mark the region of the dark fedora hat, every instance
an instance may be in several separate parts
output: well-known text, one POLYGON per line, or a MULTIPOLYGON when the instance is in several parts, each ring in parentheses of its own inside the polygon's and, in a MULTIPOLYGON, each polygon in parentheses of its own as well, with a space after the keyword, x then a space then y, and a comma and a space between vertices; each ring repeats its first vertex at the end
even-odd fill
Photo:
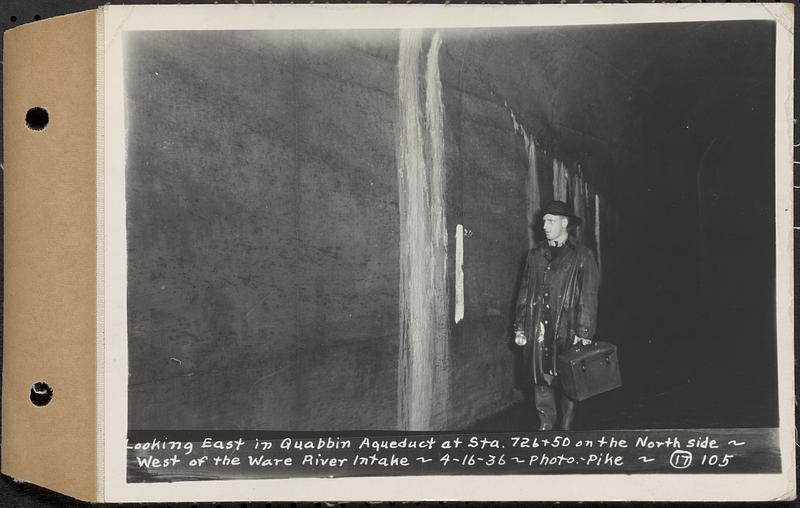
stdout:
POLYGON ((547 214, 567 217, 569 220, 569 226, 577 226, 582 223, 582 219, 574 215, 570 206, 566 203, 560 200, 556 200, 549 203, 543 208, 541 213, 543 218, 547 214))

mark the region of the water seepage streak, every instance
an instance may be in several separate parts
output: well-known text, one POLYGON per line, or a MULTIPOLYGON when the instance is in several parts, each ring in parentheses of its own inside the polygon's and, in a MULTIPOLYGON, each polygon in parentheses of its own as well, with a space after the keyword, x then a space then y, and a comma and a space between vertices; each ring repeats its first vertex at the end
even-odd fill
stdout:
POLYGON ((447 229, 445 214, 444 118, 438 56, 441 40, 438 33, 434 35, 426 57, 424 114, 420 95, 423 34, 421 30, 403 30, 400 34, 398 69, 399 122, 397 151, 400 222, 400 350, 398 381, 398 427, 408 430, 428 430, 441 425, 446 412, 448 388, 447 377, 447 351, 449 340, 447 274, 447 229))

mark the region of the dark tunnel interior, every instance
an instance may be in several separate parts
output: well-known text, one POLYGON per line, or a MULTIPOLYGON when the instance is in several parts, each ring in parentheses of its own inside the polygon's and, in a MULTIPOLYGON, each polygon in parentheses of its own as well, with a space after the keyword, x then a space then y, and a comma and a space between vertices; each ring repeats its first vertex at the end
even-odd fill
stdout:
MULTIPOLYGON (((619 345, 624 389, 584 402, 578 426, 610 428, 762 426, 777 426, 775 317, 774 102, 774 27, 769 23, 697 24, 632 29, 634 43, 626 36, 626 49, 613 60, 617 71, 634 79, 633 94, 627 98, 637 106, 600 112, 609 118, 606 135, 626 149, 609 151, 614 159, 602 174, 588 174, 616 206, 619 216, 603 245, 603 270, 598 337, 619 345)), ((476 427, 484 429, 516 416, 521 427, 531 426, 532 407, 503 412, 476 427)), ((596 37, 604 43, 617 28, 597 29, 596 37)), ((580 136, 576 136, 574 151, 581 151, 580 136)), ((591 80, 582 80, 581 86, 592 87, 591 80)), ((569 140, 569 128, 561 136, 569 140)))

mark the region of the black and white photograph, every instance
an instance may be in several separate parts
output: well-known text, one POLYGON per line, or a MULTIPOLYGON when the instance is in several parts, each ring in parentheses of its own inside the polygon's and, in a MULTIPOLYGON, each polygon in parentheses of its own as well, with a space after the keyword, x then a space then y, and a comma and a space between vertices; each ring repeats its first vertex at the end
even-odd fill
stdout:
POLYGON ((124 133, 124 226, 127 398, 127 483, 302 477, 452 475, 557 475, 587 473, 781 473, 779 378, 780 374, 776 130, 776 40, 781 22, 767 19, 643 22, 493 26, 324 29, 141 29, 121 31, 124 133))

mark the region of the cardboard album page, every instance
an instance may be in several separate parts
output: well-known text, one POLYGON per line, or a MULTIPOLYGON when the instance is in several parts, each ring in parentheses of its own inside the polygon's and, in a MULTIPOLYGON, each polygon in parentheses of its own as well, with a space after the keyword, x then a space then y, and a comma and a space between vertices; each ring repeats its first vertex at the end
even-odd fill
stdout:
MULTIPOLYGON (((792 4, 707 5, 361 6, 104 6, 95 13, 51 21, 85 23, 82 42, 96 49, 80 74, 90 105, 54 148, 29 148, 61 132, 59 105, 28 94, 27 55, 35 45, 8 44, 22 56, 5 58, 24 78, 6 84, 6 277, 6 354, 4 404, 4 472, 75 496, 112 502, 188 501, 512 500, 766 500, 795 498, 792 258, 792 4), (51 426, 49 447, 85 456, 80 468, 33 473, 25 442, 38 424, 51 426), (46 108, 50 123, 36 132, 42 112, 46 108)), ((66 42, 44 52, 54 68, 79 68, 64 57, 66 42)), ((7 33, 6 41, 47 27, 35 24, 7 33)), ((69 99, 69 108, 85 107, 84 95, 69 99)))
POLYGON ((4 207, 4 294, 2 436, 2 471, 16 479, 31 482, 83 499, 97 500, 97 420, 96 331, 96 165, 97 149, 96 12, 89 12, 33 23, 4 33, 3 81, 4 207))

